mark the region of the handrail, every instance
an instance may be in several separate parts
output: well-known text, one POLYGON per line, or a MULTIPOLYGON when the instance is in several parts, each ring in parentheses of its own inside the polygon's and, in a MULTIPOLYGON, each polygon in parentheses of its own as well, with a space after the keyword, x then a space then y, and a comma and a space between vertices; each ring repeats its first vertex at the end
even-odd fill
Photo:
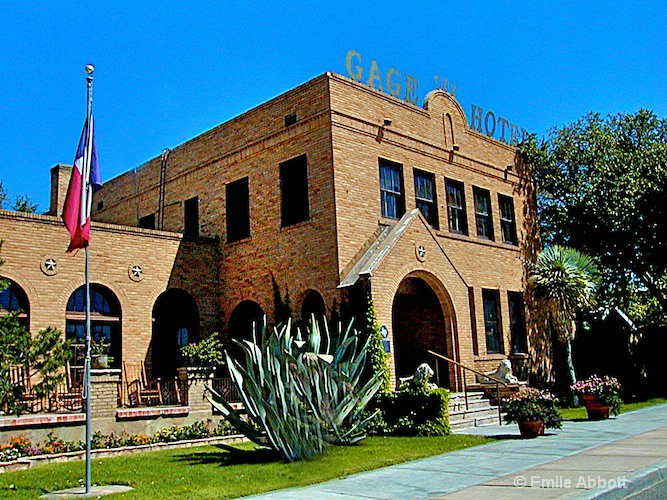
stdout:
MULTIPOLYGON (((502 416, 500 402, 500 397, 499 386, 502 385, 507 388, 510 385, 494 377, 487 375, 461 363, 447 357, 443 355, 430 350, 426 351, 435 356, 462 368, 470 371, 485 378, 492 380, 495 384, 496 388, 496 394, 497 404, 499 423, 502 423, 502 416)), ((467 389, 467 385, 465 377, 463 375, 464 398, 467 411, 469 407, 467 389)))
POLYGON ((445 356, 430 350, 428 350, 428 354, 429 353, 435 356, 443 359, 454 364, 470 371, 485 378, 493 380, 495 382, 508 388, 509 384, 493 377, 478 371, 472 368, 461 363, 451 359, 445 356))

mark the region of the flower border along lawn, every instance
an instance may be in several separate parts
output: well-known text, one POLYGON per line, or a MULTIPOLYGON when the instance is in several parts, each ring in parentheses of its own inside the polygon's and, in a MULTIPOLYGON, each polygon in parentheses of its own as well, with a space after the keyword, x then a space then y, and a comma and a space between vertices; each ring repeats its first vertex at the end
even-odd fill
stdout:
MULTIPOLYGON (((312 460, 290 463, 282 460, 268 450, 255 449, 249 444, 244 444, 242 449, 207 446, 193 448, 141 453, 93 461, 93 483, 98 484, 122 484, 132 486, 135 491, 114 496, 114 498, 176 498, 183 499, 232 498, 280 489, 307 485, 377 468, 487 443, 493 440, 481 436, 451 435, 444 437, 370 437, 353 446, 329 448, 324 454, 312 460)), ((0 498, 36 498, 41 494, 80 485, 85 473, 85 461, 47 464, 33 469, 0 474, 0 498)))

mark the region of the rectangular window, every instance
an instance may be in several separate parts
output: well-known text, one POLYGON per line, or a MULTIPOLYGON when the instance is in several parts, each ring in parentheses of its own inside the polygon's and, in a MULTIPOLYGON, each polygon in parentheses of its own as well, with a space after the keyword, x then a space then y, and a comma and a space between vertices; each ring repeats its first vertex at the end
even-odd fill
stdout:
POLYGON ((433 228, 438 229, 438 216, 434 174, 416 170, 414 170, 414 178, 416 207, 421 211, 425 218, 433 228))
POLYGON ((482 290, 486 341, 487 353, 502 353, 501 330, 499 308, 499 293, 495 290, 482 290))
POLYGON ((447 201, 449 225, 450 232, 467 235, 468 233, 467 220, 465 202, 464 187, 462 183, 452 180, 446 179, 445 183, 447 196, 447 201))
POLYGON ((379 166, 381 201, 381 209, 382 217, 396 219, 398 219, 403 216, 405 209, 403 186, 402 165, 383 160, 380 160, 379 166))
POLYGON ((138 225, 139 228, 150 229, 155 229, 156 227, 156 215, 154 214, 150 214, 139 218, 138 225))
POLYGON ((303 155, 284 162, 280 164, 281 212, 281 225, 284 227, 308 220, 310 217, 309 209, 307 155, 303 155))
POLYGON ((247 177, 226 184, 226 214, 227 242, 233 242, 250 237, 250 218, 249 195, 249 188, 248 177, 247 177))
POLYGON ((199 237, 199 202, 198 195, 194 197, 184 201, 184 237, 187 239, 195 239, 199 237))
POLYGON ((498 199, 499 199, 500 217, 503 242, 508 244, 517 245, 517 234, 513 198, 499 194, 498 199))
POLYGON ((481 238, 492 240, 494 239, 490 195, 489 191, 473 187, 477 236, 481 238))
POLYGON ((508 292, 508 300, 510 324, 512 351, 513 354, 528 352, 527 343, 527 339, 525 319, 525 312, 523 294, 520 292, 508 292))

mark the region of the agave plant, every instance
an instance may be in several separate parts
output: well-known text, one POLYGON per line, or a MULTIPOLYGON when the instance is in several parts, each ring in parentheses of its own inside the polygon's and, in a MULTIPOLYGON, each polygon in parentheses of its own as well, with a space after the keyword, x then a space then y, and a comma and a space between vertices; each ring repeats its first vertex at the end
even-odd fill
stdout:
POLYGON ((362 418, 363 409, 382 384, 382 373, 376 373, 367 381, 362 380, 368 345, 368 341, 363 342, 350 324, 344 332, 337 332, 339 341, 335 347, 327 329, 321 332, 317 321, 311 317, 310 326, 305 333, 305 340, 298 328, 292 334, 291 321, 268 330, 265 320, 259 333, 253 331, 253 340, 235 341, 242 349, 246 362, 234 359, 226 352, 226 357, 231 376, 238 388, 251 422, 244 421, 230 404, 209 386, 207 396, 212 405, 221 412, 234 427, 255 443, 273 448, 283 454, 289 461, 307 458, 322 452, 326 444, 352 444, 364 438, 364 428, 375 414, 362 418))

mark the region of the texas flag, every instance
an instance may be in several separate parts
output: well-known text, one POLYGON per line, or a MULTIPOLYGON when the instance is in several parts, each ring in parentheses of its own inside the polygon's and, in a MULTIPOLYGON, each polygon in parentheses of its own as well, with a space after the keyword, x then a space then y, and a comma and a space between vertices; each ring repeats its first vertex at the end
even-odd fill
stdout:
POLYGON ((63 218, 65 225, 71 236, 71 240, 67 252, 88 246, 90 237, 91 212, 93 191, 98 189, 102 186, 94 136, 94 120, 91 112, 90 118, 86 120, 75 157, 74 165, 63 209, 63 218))

